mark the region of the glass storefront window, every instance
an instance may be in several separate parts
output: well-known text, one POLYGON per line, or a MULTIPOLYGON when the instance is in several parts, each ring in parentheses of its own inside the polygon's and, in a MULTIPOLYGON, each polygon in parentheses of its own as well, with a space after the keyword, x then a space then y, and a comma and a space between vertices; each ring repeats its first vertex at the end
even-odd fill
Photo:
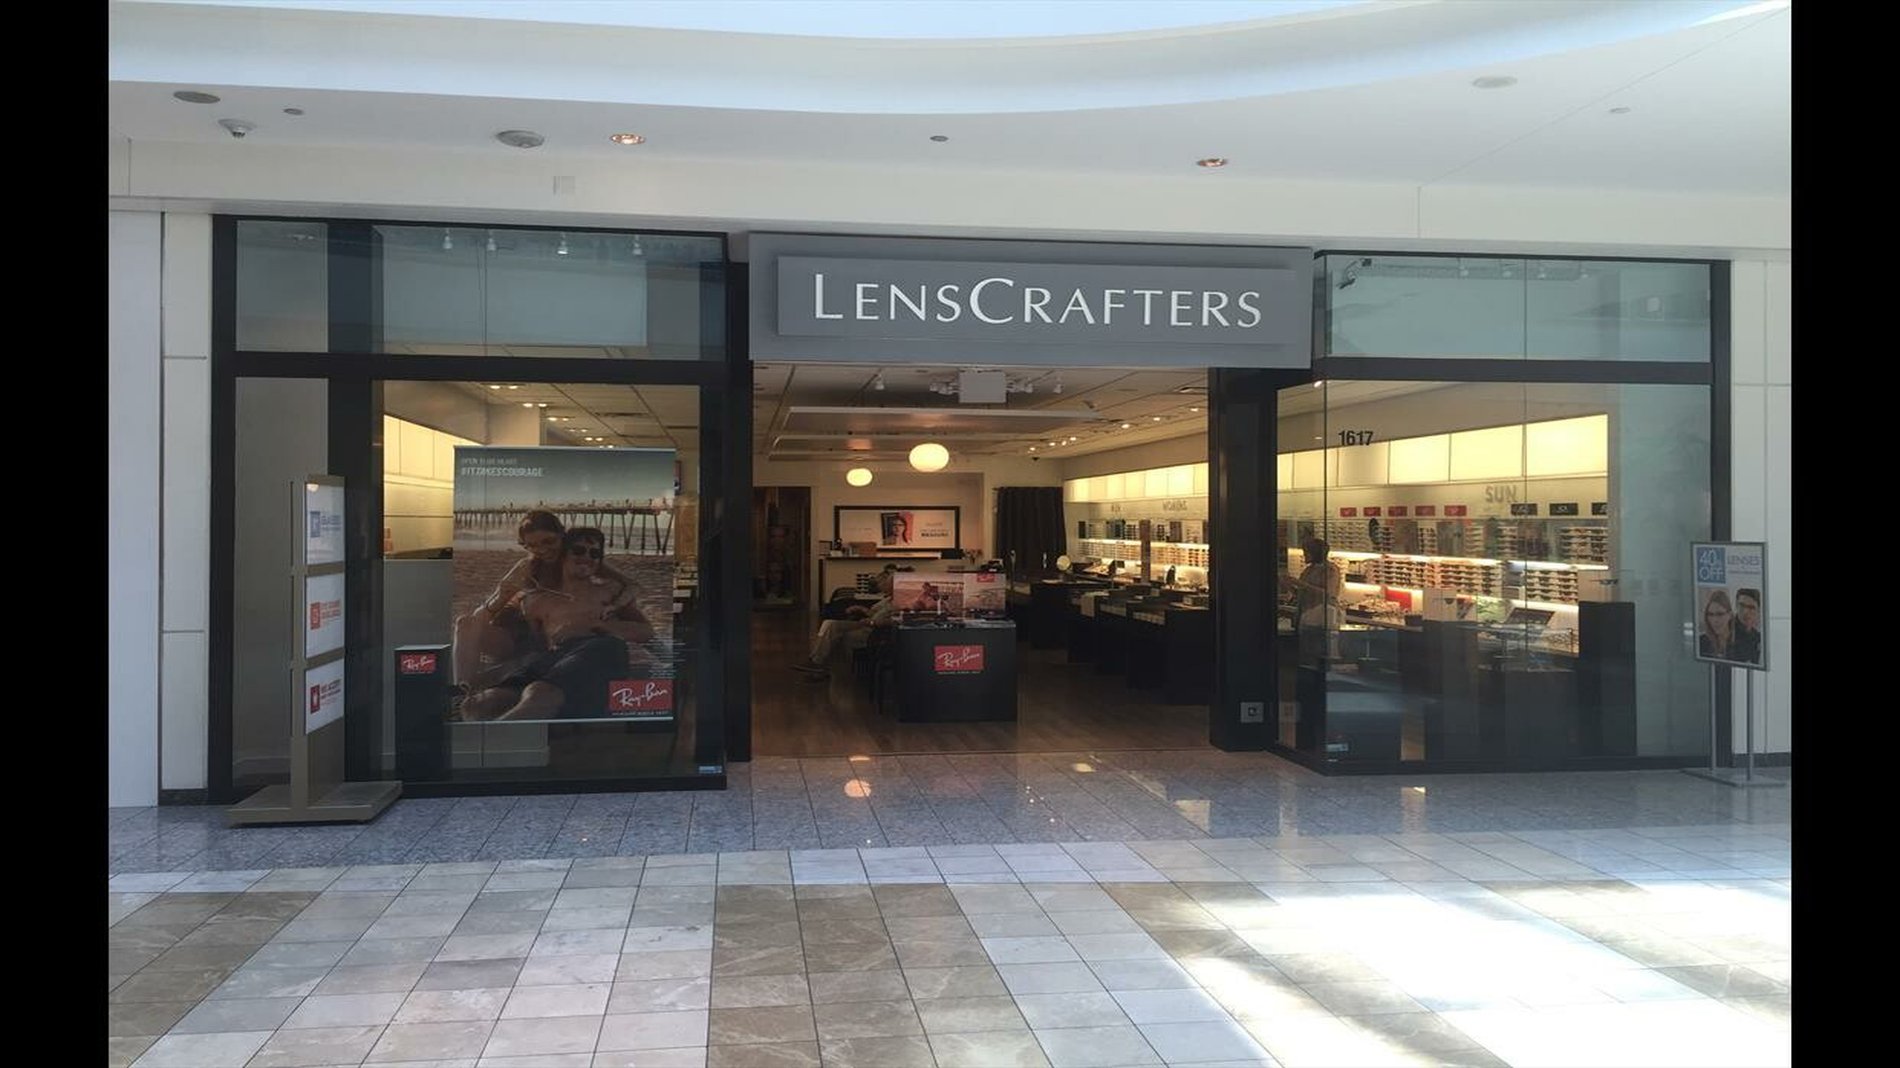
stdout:
POLYGON ((1279 422, 1280 699, 1276 741, 1330 762, 1467 761, 1510 763, 1697 753, 1707 746, 1708 673, 1694 663, 1681 563, 1688 544, 1709 531, 1709 414, 1707 386, 1334 381, 1282 391, 1279 422))
POLYGON ((597 231, 343 223, 293 220, 240 220, 236 225, 238 348, 245 351, 372 352, 406 355, 677 359, 717 359, 724 353, 723 242, 712 236, 597 231), (367 316, 351 316, 346 330, 333 329, 333 295, 352 307, 372 309, 367 316))
POLYGON ((700 391, 694 386, 391 381, 383 386, 384 639, 387 662, 400 665, 405 650, 429 653, 452 694, 448 703, 406 704, 399 668, 385 681, 384 772, 407 781, 588 780, 692 775, 696 772, 696 732, 720 729, 701 720, 696 696, 701 669, 707 666, 698 593, 700 391))
POLYGON ((1326 356, 1707 362, 1711 348, 1709 265, 1686 262, 1563 260, 1447 256, 1329 255, 1322 258, 1326 284, 1322 295, 1326 356))

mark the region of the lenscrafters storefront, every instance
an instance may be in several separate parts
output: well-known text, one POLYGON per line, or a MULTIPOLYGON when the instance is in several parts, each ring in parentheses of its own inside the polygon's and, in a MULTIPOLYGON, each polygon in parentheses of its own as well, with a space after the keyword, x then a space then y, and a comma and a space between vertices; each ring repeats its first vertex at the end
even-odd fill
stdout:
MULTIPOLYGON (((283 777, 295 724, 286 687, 290 486, 314 473, 343 478, 346 778, 401 780, 410 794, 722 786, 726 763, 750 758, 749 507, 752 361, 1206 369, 1205 596, 1214 634, 1208 741, 1223 749, 1270 749, 1329 770, 1685 763, 1707 752, 1710 692, 1683 645, 1678 543, 1725 533, 1721 397, 1726 360, 1709 325, 1726 280, 1711 264, 1325 255, 1312 250, 753 235, 748 265, 730 263, 720 235, 221 217, 214 240, 209 800, 230 802, 283 777), (555 590, 597 598, 615 633, 580 656, 548 638, 555 590), (402 649, 435 650, 442 698, 409 705, 398 698, 402 649), (1338 580, 1317 614, 1299 592, 1314 538, 1327 541, 1338 580), (665 709, 615 705, 630 692, 665 709)), ((1107 556, 1095 542, 1108 476, 1064 479, 1065 551, 1082 568, 1107 556)), ((1171 598, 1153 562, 1116 570, 1116 595, 1171 598)), ((1018 583, 1058 578, 1019 560, 1018 583)))

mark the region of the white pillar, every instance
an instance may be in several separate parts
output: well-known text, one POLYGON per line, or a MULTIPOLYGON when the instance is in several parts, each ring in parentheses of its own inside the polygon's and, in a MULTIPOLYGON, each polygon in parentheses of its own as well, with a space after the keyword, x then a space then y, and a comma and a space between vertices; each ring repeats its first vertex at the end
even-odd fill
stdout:
POLYGON ((108 571, 111 595, 108 628, 108 803, 114 807, 156 804, 158 788, 161 493, 161 216, 150 212, 109 212, 108 571))

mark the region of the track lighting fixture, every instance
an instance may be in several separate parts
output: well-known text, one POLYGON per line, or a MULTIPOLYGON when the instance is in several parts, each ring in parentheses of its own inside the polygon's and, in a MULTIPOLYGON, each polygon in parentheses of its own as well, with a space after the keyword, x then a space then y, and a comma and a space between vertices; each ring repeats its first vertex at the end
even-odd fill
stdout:
POLYGON ((555 255, 566 256, 570 254, 568 243, 564 233, 560 235, 559 242, 555 251, 555 255))
POLYGON ((444 252, 454 250, 454 243, 450 229, 444 228, 442 236, 441 247, 444 252))

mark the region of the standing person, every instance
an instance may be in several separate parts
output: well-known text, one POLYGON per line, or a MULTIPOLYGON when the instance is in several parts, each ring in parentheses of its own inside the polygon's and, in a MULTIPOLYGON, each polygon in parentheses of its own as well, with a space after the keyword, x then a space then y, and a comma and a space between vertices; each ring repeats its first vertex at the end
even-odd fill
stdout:
POLYGON ((1760 591, 1752 588, 1737 588, 1735 595, 1736 617, 1734 621, 1734 660, 1746 663, 1761 664, 1762 648, 1762 635, 1760 627, 1760 591))
POLYGON ((542 635, 542 649, 494 686, 467 699, 463 710, 470 719, 528 720, 599 715, 603 711, 608 684, 629 672, 632 656, 629 646, 652 639, 654 631, 646 617, 630 604, 612 608, 618 588, 599 574, 604 556, 604 535, 595 528, 572 528, 563 535, 562 589, 539 586, 522 594, 521 614, 542 635))
MULTIPOLYGON (((1699 655, 1724 660, 1736 660, 1734 614, 1728 594, 1720 589, 1711 592, 1705 602, 1702 614, 1702 631, 1698 636, 1699 655)), ((1758 643, 1755 655, 1759 655, 1758 643)))
POLYGON ((1309 540, 1304 547, 1305 564, 1295 583, 1297 598, 1300 658, 1303 665, 1314 666, 1321 663, 1332 649, 1333 635, 1344 616, 1336 603, 1343 588, 1343 572, 1329 559, 1330 547, 1325 540, 1316 537, 1309 540))
POLYGON ((823 621, 813 639, 808 657, 803 661, 792 665, 793 669, 818 678, 828 676, 826 664, 840 642, 852 648, 862 647, 868 640, 872 628, 891 625, 894 617, 892 594, 894 583, 895 565, 888 565, 876 580, 880 598, 869 608, 854 605, 847 610, 847 618, 823 621))

